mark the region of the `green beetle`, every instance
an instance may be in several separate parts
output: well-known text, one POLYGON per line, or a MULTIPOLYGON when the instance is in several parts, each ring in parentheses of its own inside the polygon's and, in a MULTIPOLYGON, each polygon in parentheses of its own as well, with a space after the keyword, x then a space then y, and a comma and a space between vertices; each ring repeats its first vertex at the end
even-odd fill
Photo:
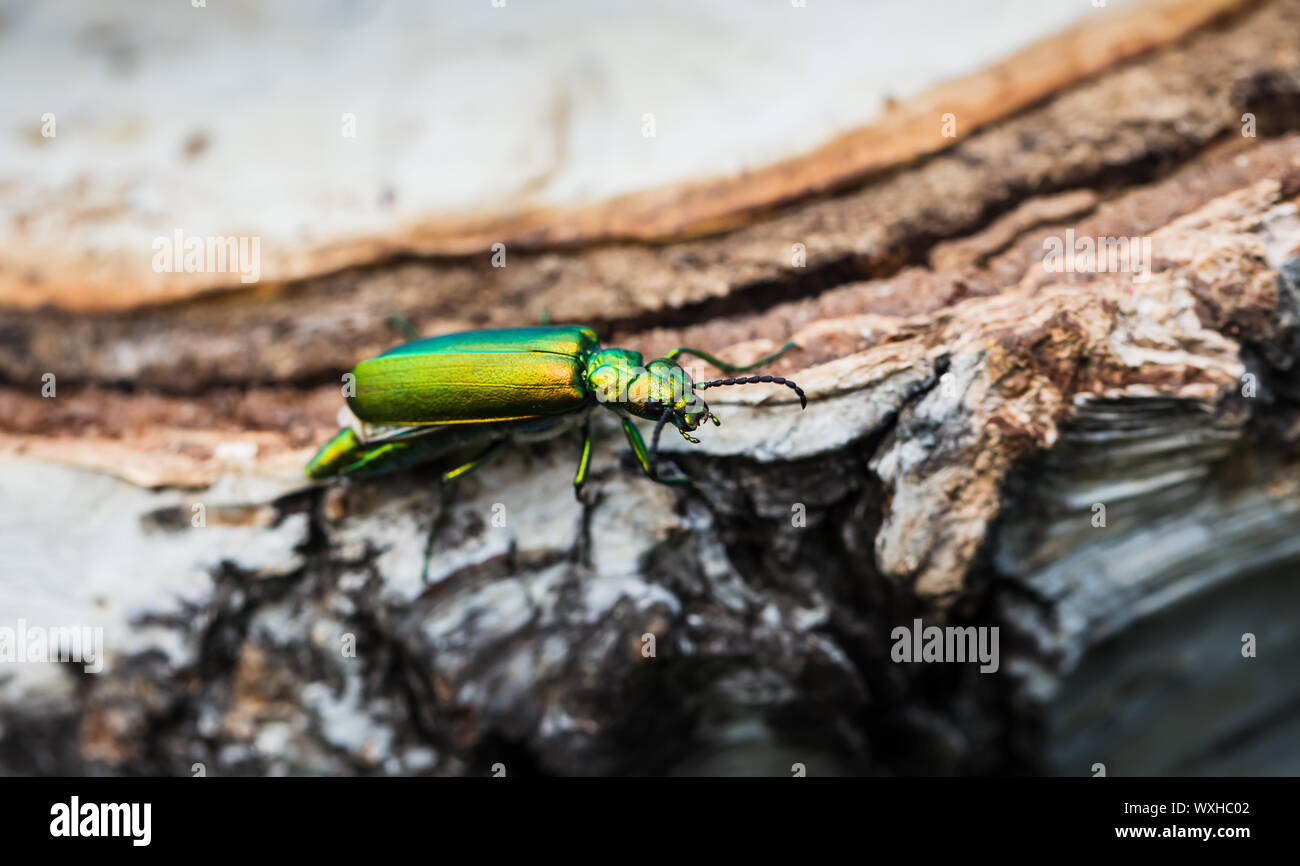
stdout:
POLYGON ((412 341, 356 365, 353 390, 346 399, 362 428, 344 427, 310 459, 304 471, 311 479, 384 473, 458 453, 477 452, 471 459, 443 473, 446 481, 483 465, 506 439, 553 436, 569 416, 585 413, 583 446, 573 485, 579 494, 586 478, 591 454, 590 409, 601 403, 621 416, 623 429, 643 472, 651 479, 665 484, 691 484, 686 477, 661 478, 656 469, 659 435, 669 422, 692 444, 700 441, 690 434, 706 421, 720 423, 697 392, 713 387, 768 382, 788 386, 796 392, 802 409, 807 404, 805 393, 791 380, 767 375, 694 382, 675 359, 693 354, 727 372, 743 372, 772 361, 794 346, 790 343, 772 355, 744 367, 732 366, 703 351, 682 346, 643 366, 641 353, 620 348, 602 348, 593 329, 579 326, 552 326, 464 332, 412 341), (656 422, 651 449, 647 448, 631 416, 656 422))

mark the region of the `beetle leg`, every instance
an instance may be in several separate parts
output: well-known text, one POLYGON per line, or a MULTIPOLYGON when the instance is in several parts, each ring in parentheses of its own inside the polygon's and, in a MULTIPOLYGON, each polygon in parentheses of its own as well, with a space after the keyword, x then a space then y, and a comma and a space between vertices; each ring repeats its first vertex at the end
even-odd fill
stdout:
POLYGON ((441 480, 445 483, 469 473, 479 468, 490 460, 497 452, 505 440, 498 440, 476 457, 461 465, 453 468, 443 473, 441 480))
POLYGON ((587 477, 591 454, 592 445, 591 424, 590 415, 584 420, 583 435, 583 444, 579 464, 574 479, 574 493, 581 503, 581 489, 587 477))
POLYGON ((645 444, 639 432, 630 419, 625 417, 622 421, 624 432, 644 473, 652 480, 664 484, 694 486, 694 482, 686 476, 680 476, 668 478, 659 477, 655 467, 651 464, 645 444))
POLYGON ((733 373, 749 371, 774 361, 790 350, 797 347, 794 342, 787 342, 781 349, 772 354, 747 365, 733 365, 724 361, 709 353, 700 350, 687 347, 679 347, 671 350, 663 357, 672 360, 683 354, 688 354, 702 359, 725 372, 733 373))

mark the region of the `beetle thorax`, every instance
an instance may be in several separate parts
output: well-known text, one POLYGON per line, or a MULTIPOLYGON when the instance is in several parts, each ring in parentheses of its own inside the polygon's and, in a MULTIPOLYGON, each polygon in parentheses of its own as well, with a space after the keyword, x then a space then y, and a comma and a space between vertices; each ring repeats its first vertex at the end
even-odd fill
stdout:
POLYGON ((622 349, 612 348, 602 350, 592 355, 587 362, 585 378, 588 386, 597 402, 614 406, 624 405, 633 380, 643 370, 641 353, 622 349))

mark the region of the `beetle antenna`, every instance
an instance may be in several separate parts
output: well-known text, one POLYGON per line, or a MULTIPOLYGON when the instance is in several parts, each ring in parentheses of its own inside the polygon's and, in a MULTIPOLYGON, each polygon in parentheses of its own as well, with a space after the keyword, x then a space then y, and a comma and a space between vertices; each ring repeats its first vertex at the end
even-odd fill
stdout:
POLYGON ((794 390, 798 397, 802 408, 806 408, 807 398, 802 389, 794 382, 785 378, 767 375, 731 378, 708 381, 693 384, 696 391, 714 387, 763 383, 772 383, 784 385, 794 390))

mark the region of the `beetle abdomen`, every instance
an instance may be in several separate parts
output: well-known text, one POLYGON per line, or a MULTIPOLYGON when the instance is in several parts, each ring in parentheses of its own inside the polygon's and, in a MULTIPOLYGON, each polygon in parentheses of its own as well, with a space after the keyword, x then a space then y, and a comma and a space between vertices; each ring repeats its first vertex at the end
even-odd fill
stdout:
POLYGON ((495 422, 561 414, 583 407, 590 397, 583 376, 583 359, 599 344, 593 330, 583 327, 546 327, 467 332, 414 341, 356 365, 356 395, 347 399, 352 410, 363 421, 378 424, 438 424, 495 422))

